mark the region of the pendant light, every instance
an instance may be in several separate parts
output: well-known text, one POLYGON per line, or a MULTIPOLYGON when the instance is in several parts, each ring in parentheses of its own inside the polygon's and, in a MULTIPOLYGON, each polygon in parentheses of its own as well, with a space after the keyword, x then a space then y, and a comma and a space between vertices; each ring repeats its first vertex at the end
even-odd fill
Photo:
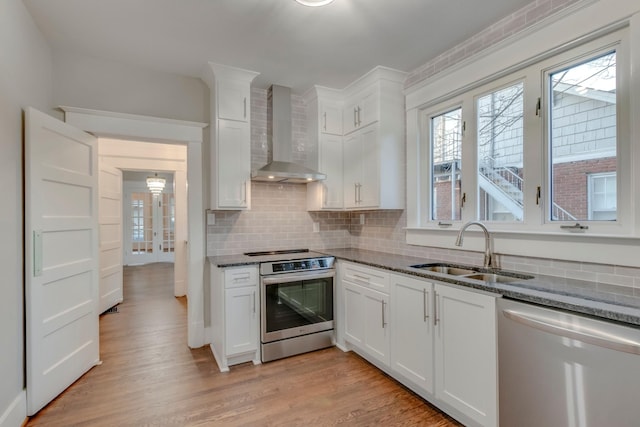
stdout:
POLYGON ((154 195, 158 195, 162 193, 164 189, 166 181, 164 178, 160 177, 159 178, 156 172, 154 177, 147 177, 146 182, 148 188, 150 192, 154 195))

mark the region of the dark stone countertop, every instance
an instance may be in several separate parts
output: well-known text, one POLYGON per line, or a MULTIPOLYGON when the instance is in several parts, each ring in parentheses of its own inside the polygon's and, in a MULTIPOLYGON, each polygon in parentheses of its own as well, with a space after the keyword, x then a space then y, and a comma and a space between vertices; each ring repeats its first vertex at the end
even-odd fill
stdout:
MULTIPOLYGON (((324 249, 316 252, 334 256, 338 259, 362 264, 392 271, 493 293, 512 299, 541 305, 547 307, 561 309, 636 326, 640 326, 640 297, 634 296, 632 288, 607 284, 537 274, 531 279, 525 280, 517 279, 513 282, 506 283, 490 282, 443 274, 410 267, 412 265, 439 262, 443 261, 359 249, 343 248, 341 249, 324 249)), ((227 267, 258 264, 262 262, 284 259, 296 259, 284 256, 251 257, 240 255, 209 257, 209 262, 222 268, 227 267)), ((479 269, 483 272, 491 272, 491 269, 479 269)))

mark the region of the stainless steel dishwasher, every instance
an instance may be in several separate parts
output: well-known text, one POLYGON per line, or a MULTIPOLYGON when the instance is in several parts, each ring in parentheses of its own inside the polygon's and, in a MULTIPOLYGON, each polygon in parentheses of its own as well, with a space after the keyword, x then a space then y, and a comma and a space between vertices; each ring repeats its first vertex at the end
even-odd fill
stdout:
POLYGON ((502 298, 498 300, 499 360, 499 425, 506 427, 544 426, 549 427, 560 426, 565 427, 640 426, 640 328, 632 327, 514 301, 502 298))

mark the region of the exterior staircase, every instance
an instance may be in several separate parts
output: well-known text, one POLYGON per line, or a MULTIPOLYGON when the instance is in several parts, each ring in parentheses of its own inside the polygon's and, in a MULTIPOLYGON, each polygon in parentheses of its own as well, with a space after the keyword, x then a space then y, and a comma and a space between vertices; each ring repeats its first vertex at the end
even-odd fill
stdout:
MULTIPOLYGON (((523 179, 509 168, 503 166, 495 167, 495 159, 488 157, 480 165, 478 178, 480 188, 505 207, 517 220, 522 220, 524 207, 523 200, 523 179)), ((552 210, 552 220, 563 221, 577 220, 573 215, 554 202, 552 210)))

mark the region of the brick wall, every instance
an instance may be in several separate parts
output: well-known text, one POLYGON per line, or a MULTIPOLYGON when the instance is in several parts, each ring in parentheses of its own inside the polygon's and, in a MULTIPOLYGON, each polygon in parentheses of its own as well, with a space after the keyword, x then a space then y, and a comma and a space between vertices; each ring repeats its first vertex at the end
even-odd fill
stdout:
POLYGON ((617 162, 616 158, 606 158, 604 159, 598 159, 554 164, 553 169, 553 201, 579 219, 588 219, 588 182, 589 174, 616 171, 617 162))

